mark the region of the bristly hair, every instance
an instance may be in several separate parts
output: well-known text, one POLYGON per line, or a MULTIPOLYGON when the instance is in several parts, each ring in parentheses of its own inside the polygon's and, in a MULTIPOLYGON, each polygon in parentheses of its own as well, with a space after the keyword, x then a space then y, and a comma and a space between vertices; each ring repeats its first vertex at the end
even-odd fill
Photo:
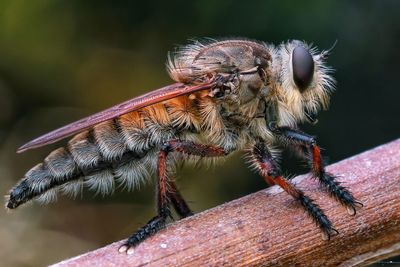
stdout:
MULTIPOLYGON (((250 169, 257 173, 259 173, 260 172, 258 159, 255 156, 253 152, 255 142, 252 142, 248 147, 244 149, 245 153, 243 157, 245 161, 249 164, 250 169)), ((281 153, 280 149, 276 147, 272 144, 268 142, 265 142, 265 144, 268 148, 268 150, 271 154, 271 155, 275 162, 276 162, 278 166, 281 160, 281 153)))

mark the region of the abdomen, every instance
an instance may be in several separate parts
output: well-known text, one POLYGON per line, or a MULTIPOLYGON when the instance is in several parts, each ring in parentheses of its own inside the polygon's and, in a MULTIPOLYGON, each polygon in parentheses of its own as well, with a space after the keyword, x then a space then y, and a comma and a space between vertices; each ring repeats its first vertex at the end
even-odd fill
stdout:
POLYGON ((73 196, 81 192, 83 185, 101 194, 112 193, 116 183, 120 183, 129 189, 133 188, 144 179, 148 177, 156 169, 157 155, 162 144, 171 139, 184 138, 188 135, 198 135, 201 131, 201 114, 198 107, 198 100, 192 100, 187 96, 182 96, 174 99, 123 115, 118 118, 98 124, 91 129, 77 135, 69 141, 67 146, 54 151, 47 156, 44 161, 28 171, 23 179, 11 190, 7 207, 14 208, 34 198, 47 202, 54 199, 59 191, 73 196))

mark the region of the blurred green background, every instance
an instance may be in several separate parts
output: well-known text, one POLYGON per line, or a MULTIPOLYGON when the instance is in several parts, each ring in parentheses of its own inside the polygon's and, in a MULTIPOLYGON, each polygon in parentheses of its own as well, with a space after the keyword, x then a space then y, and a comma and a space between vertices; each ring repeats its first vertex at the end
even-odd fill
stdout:
MULTIPOLYGON (((237 1, 111 1, 1 0, 0 5, 0 190, 3 195, 21 178, 28 169, 43 159, 58 144, 17 155, 14 150, 21 144, 50 130, 145 92, 172 83, 165 70, 166 54, 178 44, 185 44, 189 38, 204 37, 245 37, 276 43, 291 39, 300 39, 313 43, 322 49, 329 48, 336 39, 338 43, 328 63, 336 69, 337 91, 333 94, 330 111, 320 113, 318 126, 304 126, 304 130, 317 136, 332 163, 399 137, 400 93, 399 83, 400 41, 400 1, 237 1)), ((71 200, 61 196, 58 202, 46 206, 28 205, 8 214, 4 210, 0 210, 0 266, 35 266, 53 263, 126 237, 153 216, 154 182, 134 192, 120 192, 104 199, 86 191, 81 199, 71 200)), ((266 187, 263 180, 249 170, 239 153, 216 168, 200 169, 185 168, 178 173, 178 184, 196 212, 201 211, 266 187)), ((289 155, 284 162, 287 173, 296 174, 306 171, 289 155)))

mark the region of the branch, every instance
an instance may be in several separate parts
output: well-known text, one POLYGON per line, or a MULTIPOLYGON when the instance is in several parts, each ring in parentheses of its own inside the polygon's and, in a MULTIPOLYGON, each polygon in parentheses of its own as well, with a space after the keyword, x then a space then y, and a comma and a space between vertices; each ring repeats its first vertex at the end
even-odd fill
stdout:
POLYGON ((275 186, 233 201, 172 224, 166 228, 137 246, 133 255, 119 254, 118 249, 122 241, 114 243, 105 247, 59 263, 53 266, 226 266, 294 265, 335 266, 341 264, 345 266, 357 266, 369 264, 385 258, 400 254, 400 139, 329 166, 327 170, 341 176, 344 183, 364 205, 354 217, 347 214, 346 209, 320 189, 318 182, 303 175, 295 178, 295 182, 318 203, 327 214, 340 234, 327 241, 323 240, 319 229, 291 197, 275 186))

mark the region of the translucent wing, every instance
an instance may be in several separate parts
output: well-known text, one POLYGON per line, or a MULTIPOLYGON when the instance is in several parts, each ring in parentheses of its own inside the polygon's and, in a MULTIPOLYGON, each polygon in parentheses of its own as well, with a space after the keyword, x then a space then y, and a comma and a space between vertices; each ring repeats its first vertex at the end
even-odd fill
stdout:
POLYGON ((172 84, 150 92, 127 101, 95 114, 72 123, 48 133, 33 140, 20 147, 17 151, 19 153, 53 143, 65 138, 83 131, 97 124, 117 117, 132 111, 157 103, 179 96, 213 88, 216 84, 216 81, 197 85, 187 85, 180 83, 172 84))

